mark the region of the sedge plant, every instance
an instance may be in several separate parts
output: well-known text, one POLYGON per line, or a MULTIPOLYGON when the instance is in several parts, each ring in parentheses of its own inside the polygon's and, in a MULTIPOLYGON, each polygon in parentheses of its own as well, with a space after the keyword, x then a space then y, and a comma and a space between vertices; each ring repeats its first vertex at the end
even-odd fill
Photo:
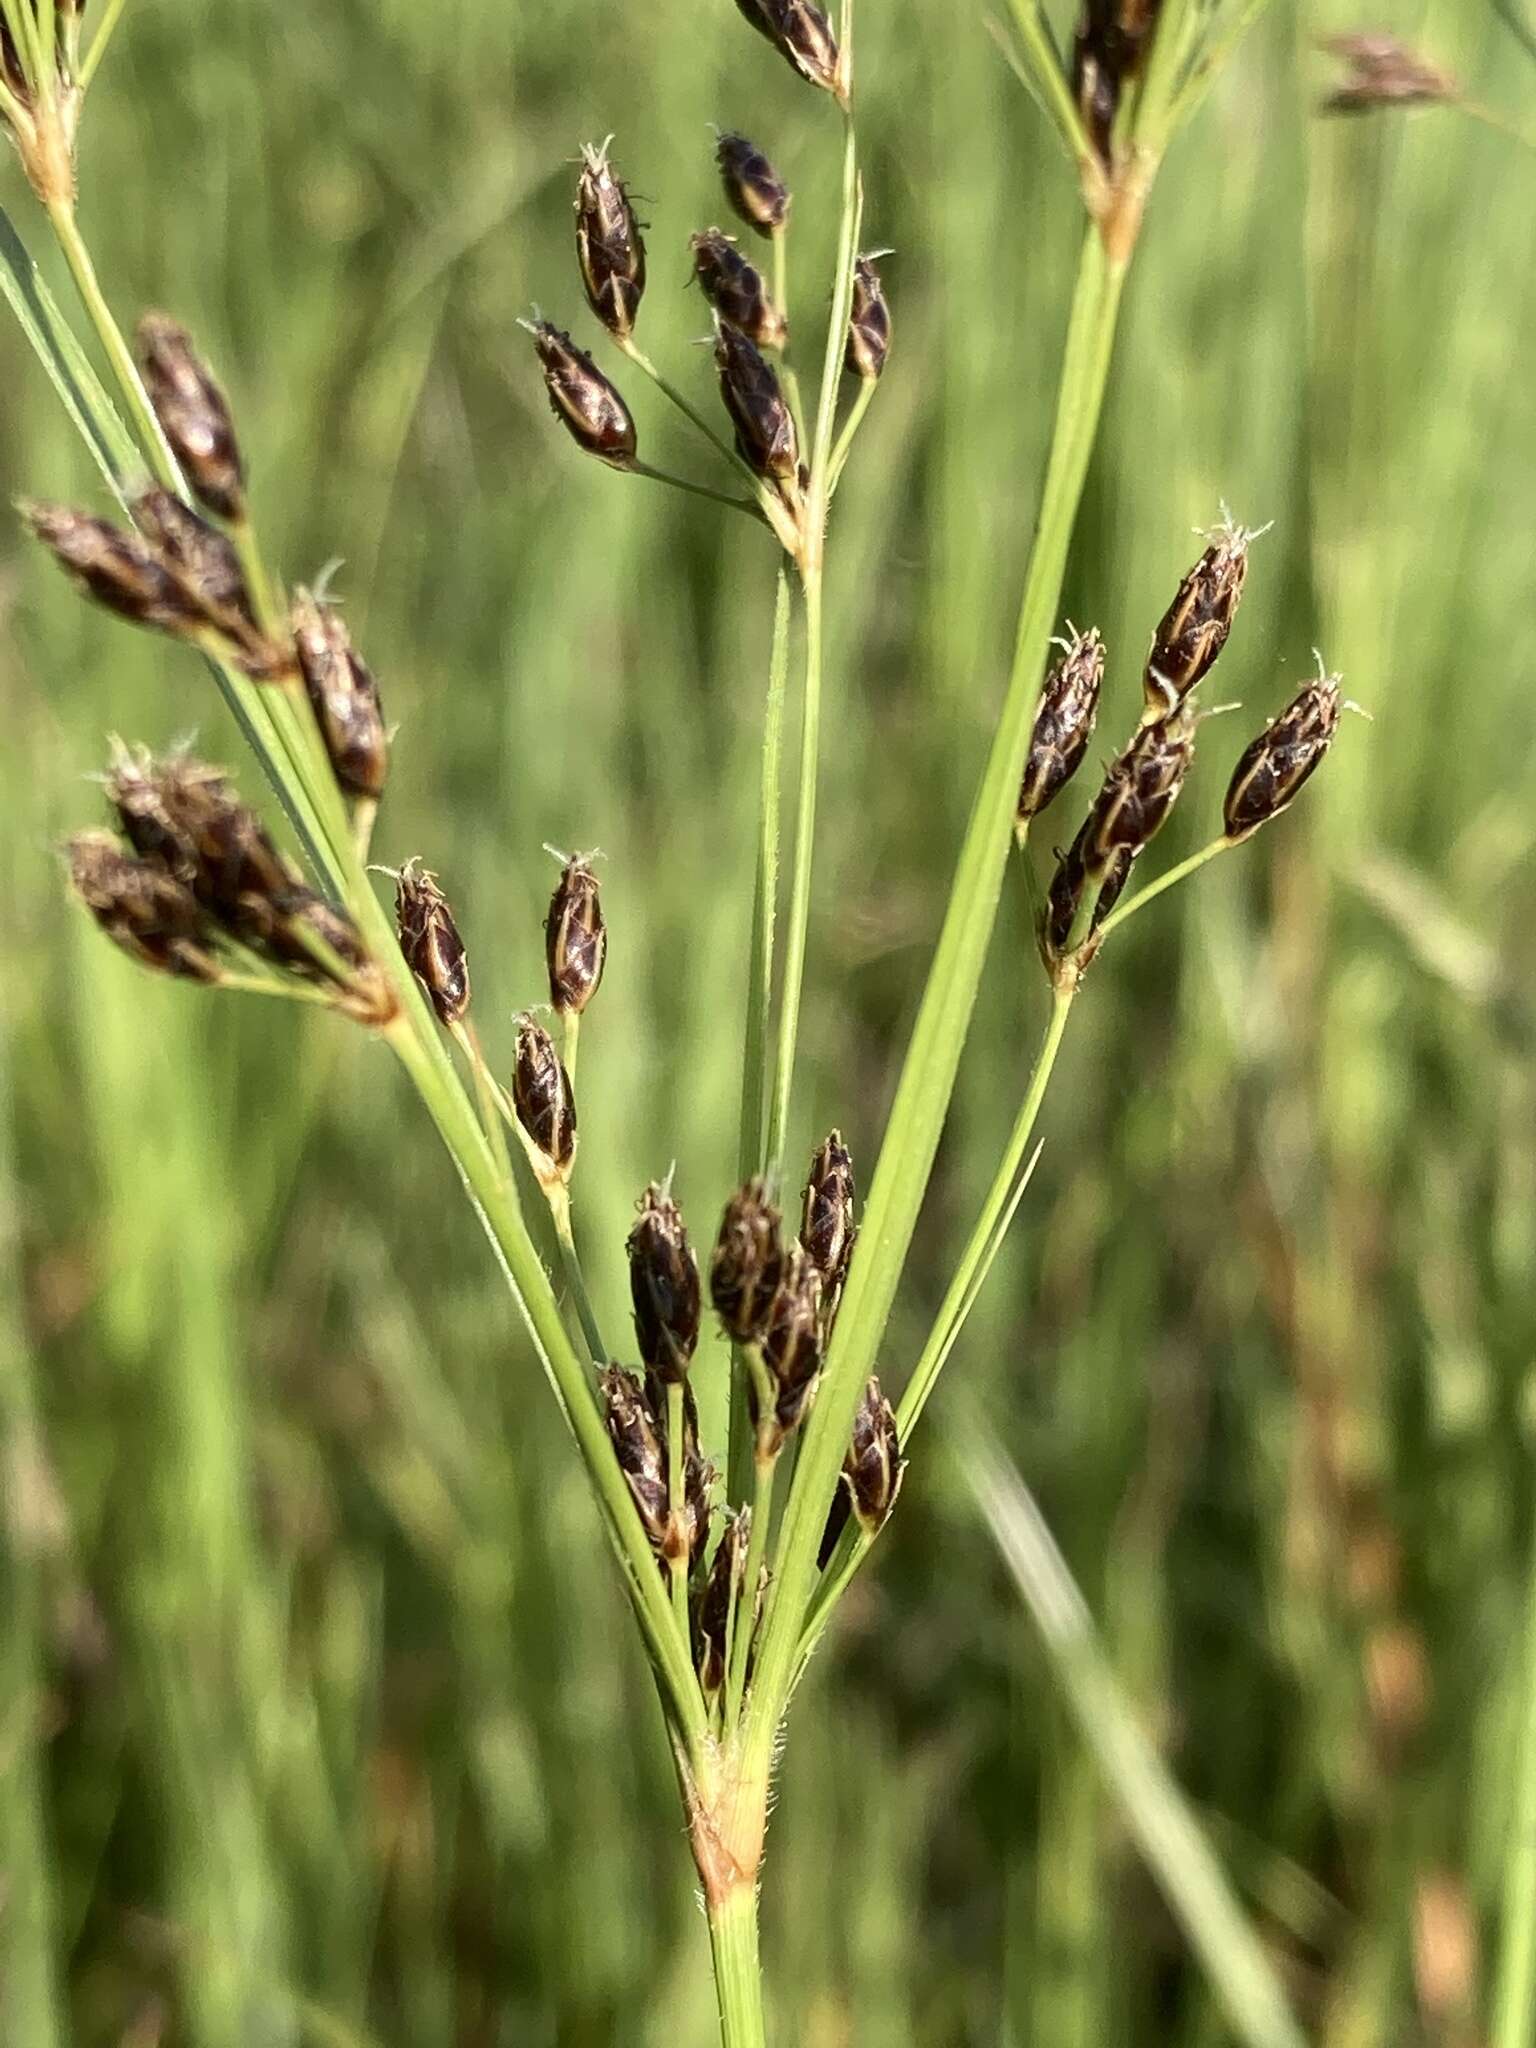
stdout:
POLYGON ((563 329, 541 316, 529 326, 552 409, 581 452, 626 476, 690 492, 761 529, 765 577, 775 576, 741 1098, 739 1170, 702 1273, 670 1170, 644 1190, 627 1244, 633 1335, 600 1328, 577 1236, 577 1047, 602 981, 607 932, 592 855, 564 854, 546 922, 547 1008, 525 1007, 501 1056, 475 1022, 469 949, 427 854, 401 855, 380 892, 391 740, 376 682, 327 590, 286 589, 262 550, 232 408, 187 332, 165 314, 144 316, 132 347, 101 291, 77 217, 74 138, 122 7, 107 7, 87 35, 76 0, 0 0, 0 114, 76 286, 90 347, 30 270, 8 272, 7 296, 119 503, 117 520, 54 504, 23 506, 32 530, 88 595, 122 618, 194 649, 233 710, 287 822, 270 828, 218 766, 116 742, 104 781, 109 821, 80 831, 65 850, 71 886, 105 933, 148 968, 188 982, 329 1009, 391 1047, 453 1159, 583 1463, 654 1678, 708 1920, 723 2042, 742 2048, 767 2039, 756 1911, 772 1780, 792 1698, 829 1619, 896 1506, 915 1430, 1022 1196, 1048 1081, 1089 968, 1112 933, 1198 866, 1241 844, 1282 811, 1325 757, 1340 718, 1339 679, 1321 666, 1238 758, 1215 838, 1187 863, 1128 895, 1131 874, 1185 787, 1202 718, 1197 694, 1233 630, 1254 535, 1222 517, 1154 632, 1131 728, 1048 879, 1033 879, 1032 826, 1086 761, 1109 666, 1100 634, 1069 627, 1050 658, 1063 573, 1110 370, 1120 304, 1160 159, 1258 6, 1244 0, 1088 0, 1067 62, 1036 0, 1016 0, 1004 44, 1074 167, 1085 218, 1014 655, 867 1196, 857 1217, 854 1159, 839 1130, 817 1147, 791 1228, 785 1139, 794 1093, 813 883, 832 508, 893 349, 893 316, 866 229, 856 110, 853 0, 833 24, 811 0, 737 0, 749 25, 822 101, 840 168, 836 250, 814 391, 791 369, 790 193, 759 140, 724 133, 716 145, 723 195, 761 262, 717 226, 691 236, 692 270, 708 308, 719 407, 650 360, 641 337, 647 282, 645 232, 604 144, 584 150, 575 190, 577 273, 620 374, 649 378, 697 431, 706 473, 683 477, 648 463, 620 385, 563 329), (932 1327, 893 1402, 875 1369, 943 1128, 1009 865, 1038 896, 1046 1020, 997 1169, 932 1327), (707 1303, 733 1347, 729 1442, 705 1446, 690 1378, 707 1303), (792 790, 783 789, 783 731, 791 707, 800 723, 792 790), (804 666, 792 701, 788 669, 797 613, 804 666), (792 815, 786 882, 780 887, 780 811, 792 815))

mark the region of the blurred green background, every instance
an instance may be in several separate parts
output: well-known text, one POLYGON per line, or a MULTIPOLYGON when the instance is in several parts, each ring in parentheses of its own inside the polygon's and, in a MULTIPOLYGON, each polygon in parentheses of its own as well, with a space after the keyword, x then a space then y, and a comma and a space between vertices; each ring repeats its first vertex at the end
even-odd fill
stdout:
MULTIPOLYGON (((765 1939, 777 2040, 810 2048, 1147 2048, 1229 2040, 1070 1723, 945 1442, 962 1381, 1041 1497, 1138 1709, 1192 1798, 1317 2041, 1331 2048, 1482 2044, 1503 1877, 1532 1523, 1536 754, 1527 637, 1536 610, 1533 154, 1455 111, 1321 122, 1323 31, 1389 25, 1458 71, 1479 101, 1536 122, 1536 68, 1482 0, 1275 5, 1167 165, 1141 251, 1062 609, 1110 644, 1106 749, 1131 717, 1146 638, 1223 498, 1264 537, 1215 696, 1236 698, 1148 871, 1209 835, 1229 761, 1323 651, 1365 707, 1295 813, 1134 926, 1094 972, 1046 1109, 1042 1166, 914 1459, 900 1513, 796 1706, 765 1878, 765 1939)), ((352 1029, 151 981, 65 908, 51 843, 97 813, 105 732, 240 758, 200 668, 83 607, 0 526, 0 1258, 0 2039, 7 2048, 707 2043, 712 2025, 706 1946, 655 1709, 577 1467, 447 1163, 389 1058, 352 1029)), ((469 936, 482 1026, 505 1059, 511 1009, 539 997, 548 843, 602 849, 612 963, 583 1040, 580 1202, 602 1310, 623 1322, 622 1242, 637 1190, 671 1161, 696 1237, 708 1237, 732 1172, 771 551, 745 523, 580 460, 550 419, 517 318, 534 305, 586 336, 569 238, 573 154, 608 133, 652 225, 646 347, 709 402, 685 236, 720 215, 708 123, 746 128, 795 186, 795 304, 809 327, 825 298, 836 124, 722 0, 647 5, 133 0, 83 131, 83 221, 120 314, 169 307, 203 339, 235 396, 269 545, 295 579, 331 561, 400 733, 376 849, 438 869, 469 936)), ((860 5, 867 239, 885 243, 898 342, 834 521, 828 733, 796 1156, 835 1118, 868 1170, 1002 683, 1039 478, 1079 217, 1067 170, 973 8, 860 5)), ((1044 1005, 1017 872, 884 1370, 899 1385, 1012 1117, 1044 1005)), ((95 480, 9 321, 0 325, 0 488, 85 499, 95 480)), ((709 466, 631 374, 644 453, 696 475, 709 466)), ((12 162, 3 198, 42 258, 44 238, 12 162)))

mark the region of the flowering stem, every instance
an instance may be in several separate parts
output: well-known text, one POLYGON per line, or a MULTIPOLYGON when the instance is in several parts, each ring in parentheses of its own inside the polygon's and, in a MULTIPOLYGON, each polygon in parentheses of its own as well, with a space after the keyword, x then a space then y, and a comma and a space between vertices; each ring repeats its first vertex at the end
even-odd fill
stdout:
POLYGON ((1116 929, 1158 897, 1199 870, 1220 854, 1241 843, 1223 836, 1209 843, 1126 900, 1101 922, 1095 935, 1100 945, 1116 929))
POLYGON ((845 115, 841 223, 834 285, 805 512, 802 575, 806 622, 806 652, 796 830, 786 935, 778 1046, 766 1157, 771 1171, 782 1163, 793 1082, 809 920, 819 756, 820 715, 823 673, 823 565, 837 391, 850 308, 859 211, 856 133, 851 111, 845 115))
POLYGON ((830 491, 835 494, 842 473, 852 449, 852 445, 877 388, 877 380, 861 377, 857 395, 838 440, 831 459, 830 491))
POLYGON ((125 7, 127 0, 108 0, 98 28, 93 38, 78 75, 78 84, 83 92, 88 87, 105 53, 125 7))
MULTIPOLYGON (((684 1503, 684 1390, 681 1382, 667 1384, 668 1472, 668 1499, 671 1542, 675 1546, 681 1525, 684 1503)), ((669 1556, 669 1562, 674 1616, 685 1643, 689 1642, 689 1625, 687 1583, 691 1546, 685 1542, 679 1555, 669 1556)))
POLYGON ((766 2048, 755 1885, 746 1883, 733 1886, 721 1899, 709 1901, 708 1916, 721 2035, 722 2048, 766 2048))
MULTIPOLYGON (((740 1714, 754 1629, 758 1582, 767 1548, 778 1456, 765 1456, 761 1450, 754 1450, 752 1520, 727 1677, 724 1723, 727 1734, 734 1729, 740 1714)), ((771 1400, 761 1362, 754 1357, 750 1362, 755 1378, 759 1380, 758 1405, 762 1413, 764 1401, 771 1400)))
POLYGON ((45 210, 83 305, 107 357, 146 454, 161 484, 183 496, 186 490, 173 455, 151 405, 131 353, 101 289, 92 258, 79 229, 73 205, 62 199, 49 202, 45 210))
POLYGON ((623 466, 623 473, 650 479, 746 514, 761 524, 765 522, 761 506, 754 501, 728 494, 688 480, 637 459, 633 459, 623 466))
POLYGON ((860 1394, 876 1353, 906 1258, 949 1105, 999 901, 1016 800, 1071 537, 1106 388, 1129 246, 1112 255, 1095 224, 1085 232, 1066 340, 1053 440, 1022 601, 1012 674, 955 873, 950 900, 894 1101, 818 1397, 806 1429, 781 1532, 760 1644, 750 1729, 754 1766, 770 1758, 796 1665, 802 1624, 814 1586, 817 1548, 860 1394))

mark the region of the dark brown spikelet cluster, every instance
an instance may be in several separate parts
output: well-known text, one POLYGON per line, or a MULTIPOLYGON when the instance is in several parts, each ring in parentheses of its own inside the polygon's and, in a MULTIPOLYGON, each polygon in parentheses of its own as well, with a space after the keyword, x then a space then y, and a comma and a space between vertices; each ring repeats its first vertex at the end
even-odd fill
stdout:
POLYGON ((686 1389, 683 1402, 682 1498, 675 1516, 671 1510, 669 1490, 669 1439, 664 1391, 653 1377, 643 1382, 620 1366, 609 1366, 600 1373, 598 1383, 605 1429, 636 1504, 646 1535, 664 1570, 674 1565, 686 1571, 697 1567, 707 1541, 714 1472, 699 1452, 696 1407, 686 1389))
POLYGON ((521 1130, 530 1146, 541 1181, 568 1183, 574 1166, 577 1138, 576 1107, 569 1077, 549 1033, 527 1012, 517 1017, 512 1097, 521 1130))
POLYGON ((850 1445, 843 1467, 843 1477, 852 1511, 865 1537, 873 1538, 887 1521, 898 1496, 906 1468, 902 1461, 895 1414, 882 1392, 878 1378, 871 1375, 855 1415, 850 1445))
POLYGON ((1145 723, 1154 724, 1184 701, 1210 671, 1226 644, 1246 581, 1250 546, 1255 534, 1226 519, 1211 535, 1201 558, 1187 574, 1157 628, 1144 675, 1145 723))
POLYGON ((216 984, 221 974, 214 952, 218 936, 192 891, 159 863, 129 855, 113 833, 96 828, 76 834, 65 846, 69 878, 73 891, 110 938, 141 965, 174 975, 216 984))
MULTIPOLYGON (((726 1522, 698 1602, 695 1621, 697 1641, 697 1663, 702 1690, 709 1699, 719 1692, 726 1678, 726 1655, 732 1609, 739 1609, 744 1588, 752 1517, 751 1508, 743 1508, 726 1522)), ((738 1611, 737 1626, 743 1626, 745 1617, 738 1611)))
POLYGON ((163 313, 148 313, 139 321, 136 338, 145 387, 164 435, 195 496, 220 519, 238 523, 245 513, 245 483, 242 459, 228 402, 184 327, 163 313))
POLYGON ((785 1271, 781 1213, 769 1199, 765 1181, 756 1178, 746 1183, 727 1204, 710 1264, 710 1298, 727 1334, 738 1343, 758 1342, 765 1332, 768 1316, 785 1271))
POLYGON ((1082 634, 1074 633, 1045 677, 1016 809, 1016 823, 1022 826, 1046 809, 1078 770, 1095 728, 1104 675, 1105 650, 1096 628, 1082 634))
POLYGON ((1102 163, 1108 168, 1113 159, 1112 141, 1114 124, 1126 85, 1140 72, 1157 20, 1162 0, 1085 0, 1073 46, 1073 89, 1082 119, 1102 163))
POLYGON ((803 1195, 801 1243, 820 1277, 823 1320, 829 1333, 844 1286, 857 1235, 855 1219, 856 1195, 852 1158, 839 1130, 833 1129, 813 1156, 803 1195))
POLYGON ((889 356, 892 330, 890 314, 876 260, 890 251, 876 251, 858 256, 854 267, 848 333, 845 351, 845 369, 867 383, 877 382, 882 375, 889 356))
POLYGON ((601 907, 598 884, 587 855, 575 855, 564 863, 545 921, 546 959, 551 1003, 558 1015, 568 1017, 581 1014, 598 990, 605 966, 607 934, 601 907))
POLYGON ((1223 814, 1226 838, 1235 843, 1246 839, 1286 809, 1324 759, 1336 733, 1341 710, 1340 676, 1324 672, 1320 661, 1318 676, 1305 684, 1289 704, 1245 749, 1234 770, 1225 795, 1223 814))
POLYGON ((553 412, 581 449, 623 470, 634 462, 637 444, 635 424, 623 399, 586 352, 577 347, 568 334, 542 319, 525 324, 532 335, 553 412))
POLYGON ((471 983, 467 957, 453 913, 433 874, 413 858, 396 875, 396 908, 397 930, 403 956, 420 983, 440 1022, 447 1028, 463 1022, 471 1004, 471 983))
POLYGON ((678 1206, 665 1186, 652 1182, 641 1199, 639 1217, 626 1242, 637 1345, 643 1364, 663 1382, 678 1383, 685 1379, 699 1339, 701 1292, 698 1268, 678 1206))
POLYGON ((357 653, 339 610, 300 590, 291 615, 295 649, 302 676, 337 783, 351 795, 375 801, 382 795, 388 775, 389 745, 377 683, 370 669, 357 653))
POLYGON ((846 99, 847 88, 838 45, 826 15, 810 0, 736 0, 743 17, 779 51, 789 64, 807 81, 834 94, 841 101, 846 99))
POLYGON ((788 342, 788 327, 759 270, 741 253, 734 240, 715 226, 691 236, 690 245, 694 276, 719 321, 745 336, 759 348, 782 349, 788 342))
POLYGON ((1048 892, 1042 934, 1048 960, 1057 959, 1069 949, 1087 899, 1093 898, 1086 931, 1077 931, 1078 941, 1092 937, 1121 894, 1135 862, 1164 824, 1182 788, 1194 756, 1194 718, 1181 709, 1154 725, 1143 725, 1111 765, 1085 821, 1067 853, 1060 857, 1048 892))
POLYGON ((395 1016, 396 998, 349 917, 313 893, 253 812, 237 799, 224 773, 183 753, 160 759, 119 748, 104 783, 129 853, 110 832, 79 835, 69 848, 71 883, 105 931, 144 964, 211 982, 221 978, 219 952, 236 946, 268 967, 323 989, 339 1009, 365 1023, 382 1026, 395 1016))
POLYGON ((166 492, 154 488, 134 503, 143 531, 135 532, 65 506, 25 502, 19 509, 33 532, 87 596, 128 621, 211 650, 256 680, 274 680, 293 673, 292 647, 268 640, 254 623, 244 582, 228 542, 193 511, 166 492))
POLYGON ((731 131, 720 135, 716 149, 716 158, 727 203, 742 222, 761 236, 772 237, 787 225, 791 204, 789 189, 766 156, 747 137, 731 131))
POLYGON ((1455 102, 1461 95, 1459 84, 1451 74, 1421 56, 1398 38, 1388 33, 1349 33, 1325 38, 1324 47, 1346 65, 1345 77, 1320 103, 1325 114, 1359 114, 1386 108, 1455 102))
POLYGON ((646 257, 641 227, 625 187, 609 165, 606 142, 599 147, 584 146, 575 204, 578 263, 589 307, 610 333, 623 339, 632 333, 646 286, 646 257))
MULTIPOLYGON (((821 1309, 822 1281, 817 1268, 801 1246, 794 1243, 786 1254, 781 1281, 770 1305, 760 1341, 761 1357, 773 1384, 772 1415, 753 1413, 761 1454, 774 1455, 804 1418, 814 1394, 824 1354, 824 1333, 821 1309)), ((753 1409, 757 1408, 754 1382, 749 1380, 753 1409)))
POLYGON ((754 473, 773 484, 791 508, 799 502, 800 456, 795 421, 776 372, 746 334, 715 317, 715 360, 722 399, 734 425, 737 450, 754 473))

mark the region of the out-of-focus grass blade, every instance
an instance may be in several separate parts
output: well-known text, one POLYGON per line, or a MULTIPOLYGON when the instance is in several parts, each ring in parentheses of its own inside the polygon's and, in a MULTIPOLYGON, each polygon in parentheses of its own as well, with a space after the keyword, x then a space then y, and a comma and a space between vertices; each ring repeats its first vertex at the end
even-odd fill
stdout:
POLYGON ((57 306, 9 216, 0 207, 0 286, 27 340, 52 381, 69 416, 115 495, 122 499, 125 482, 142 468, 135 444, 98 379, 83 348, 57 306))
POLYGON ((1238 1905, 1222 1869, 1171 1776, 1141 1729, 1099 1646, 1086 1604, 1031 1495, 1014 1468, 973 1421, 956 1434, 962 1465, 995 1541, 1043 1638, 1063 1694, 1148 1863, 1179 1919, 1244 2048, 1305 2048, 1305 2043, 1265 1954, 1238 1905))
POLYGON ((1526 12, 1521 0, 1491 0, 1494 11, 1510 30, 1531 58, 1536 62, 1536 26, 1526 12))

